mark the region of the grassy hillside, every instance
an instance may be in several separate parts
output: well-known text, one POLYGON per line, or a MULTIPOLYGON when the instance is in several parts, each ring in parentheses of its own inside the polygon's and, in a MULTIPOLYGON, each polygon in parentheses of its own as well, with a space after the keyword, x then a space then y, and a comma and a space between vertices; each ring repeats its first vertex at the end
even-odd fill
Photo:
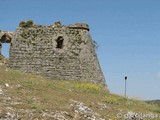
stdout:
POLYGON ((148 101, 145 101, 150 104, 155 104, 159 106, 160 108, 160 100, 152 100, 148 101))
MULTIPOLYGON (((18 119, 27 120, 110 120, 116 120, 121 119, 123 120, 127 113, 128 117, 134 115, 135 113, 142 114, 147 114, 151 115, 151 113, 155 115, 160 113, 160 107, 154 104, 148 104, 142 101, 131 99, 126 99, 123 97, 116 95, 107 93, 105 90, 97 85, 90 83, 77 81, 49 80, 42 77, 29 74, 23 73, 19 71, 12 70, 3 66, 0 66, 0 120, 2 120, 7 117, 14 120, 18 119)), ((153 119, 155 120, 160 119, 158 117, 153 119)), ((146 119, 150 120, 149 115, 146 119)))

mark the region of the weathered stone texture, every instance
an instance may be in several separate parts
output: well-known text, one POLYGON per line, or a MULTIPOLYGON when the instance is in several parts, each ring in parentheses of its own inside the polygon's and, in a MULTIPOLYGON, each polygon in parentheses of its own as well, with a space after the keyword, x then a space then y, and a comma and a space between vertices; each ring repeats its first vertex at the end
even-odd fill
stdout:
POLYGON ((81 24, 76 24, 68 26, 64 26, 60 24, 56 25, 51 26, 36 26, 27 28, 19 27, 17 29, 11 43, 9 62, 9 65, 11 68, 23 70, 23 71, 32 73, 42 75, 48 78, 58 80, 74 80, 89 81, 106 87, 105 80, 100 68, 94 47, 94 45, 89 33, 89 29, 87 24, 84 24, 80 27, 81 24), (57 41, 61 41, 61 43, 57 43, 57 41))

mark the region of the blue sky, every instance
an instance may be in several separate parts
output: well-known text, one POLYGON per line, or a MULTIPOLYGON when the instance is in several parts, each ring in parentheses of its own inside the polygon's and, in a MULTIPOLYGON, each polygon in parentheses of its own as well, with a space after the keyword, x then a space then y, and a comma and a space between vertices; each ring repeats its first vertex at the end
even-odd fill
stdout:
MULTIPOLYGON (((48 25, 52 24, 56 21, 60 20, 62 24, 66 25, 78 22, 85 22, 89 24, 90 28, 90 33, 93 39, 98 43, 99 47, 97 51, 98 56, 102 70, 106 79, 107 84, 110 90, 110 92, 122 95, 124 94, 124 78, 127 74, 128 78, 127 85, 127 92, 128 96, 137 98, 142 99, 160 99, 160 93, 159 95, 160 87, 160 30, 160 0, 93 0, 22 0, 1 0, 0 15, 0 29, 4 30, 15 31, 20 21, 25 20, 32 19, 37 24, 48 25)), ((3 44, 3 55, 8 56, 7 46, 3 44)))

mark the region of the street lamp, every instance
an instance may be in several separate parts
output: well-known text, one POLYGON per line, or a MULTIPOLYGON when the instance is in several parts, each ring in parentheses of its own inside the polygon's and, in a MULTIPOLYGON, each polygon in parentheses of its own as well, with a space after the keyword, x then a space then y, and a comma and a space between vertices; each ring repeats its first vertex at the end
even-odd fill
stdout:
POLYGON ((127 85, 127 76, 125 76, 125 99, 126 97, 127 85))

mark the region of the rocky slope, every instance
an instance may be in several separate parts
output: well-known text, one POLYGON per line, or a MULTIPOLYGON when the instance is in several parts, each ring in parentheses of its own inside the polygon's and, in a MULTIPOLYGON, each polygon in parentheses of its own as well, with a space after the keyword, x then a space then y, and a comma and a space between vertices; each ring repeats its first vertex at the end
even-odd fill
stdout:
MULTIPOLYGON (((4 66, 0 66, 0 120, 113 120, 124 119, 129 120, 133 119, 138 120, 143 119, 149 119, 153 118, 153 115, 156 115, 160 114, 160 108, 153 104, 148 104, 142 101, 131 99, 126 99, 123 97, 112 94, 110 94, 100 87, 94 84, 89 83, 85 82, 75 81, 51 80, 48 80, 40 76, 36 76, 12 70, 4 66), (141 115, 148 115, 147 118, 141 115)), ((160 119, 160 115, 159 117, 154 116, 154 118, 156 120, 160 119)))

